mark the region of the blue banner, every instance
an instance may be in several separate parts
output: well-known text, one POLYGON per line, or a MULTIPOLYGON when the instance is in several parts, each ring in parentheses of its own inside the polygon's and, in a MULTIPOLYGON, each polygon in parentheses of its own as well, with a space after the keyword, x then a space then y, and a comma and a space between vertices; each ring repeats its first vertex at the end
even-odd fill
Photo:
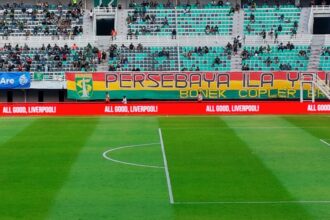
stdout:
POLYGON ((0 72, 0 89, 23 89, 30 88, 31 80, 30 73, 26 72, 0 72))

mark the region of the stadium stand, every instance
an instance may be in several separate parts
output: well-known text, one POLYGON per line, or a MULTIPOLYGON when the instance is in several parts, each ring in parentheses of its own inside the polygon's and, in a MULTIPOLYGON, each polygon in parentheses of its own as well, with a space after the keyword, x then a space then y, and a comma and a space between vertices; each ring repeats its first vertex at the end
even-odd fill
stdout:
POLYGON ((151 9, 144 12, 142 11, 136 10, 129 12, 127 19, 128 29, 129 27, 130 32, 137 36, 138 34, 147 35, 170 35, 175 27, 175 11, 172 9, 151 9))
POLYGON ((225 47, 209 47, 203 46, 205 47, 180 47, 181 70, 190 71, 229 71, 231 68, 230 62, 231 58, 231 51, 228 52, 225 47))
POLYGON ((127 47, 124 45, 117 47, 117 45, 111 45, 109 49, 109 71, 163 71, 167 70, 176 71, 178 70, 177 49, 174 47, 144 47, 140 44, 135 47, 132 43, 127 47))
POLYGON ((310 54, 310 46, 302 45, 294 45, 289 42, 286 45, 282 43, 278 45, 256 46, 245 46, 241 54, 242 60, 242 70, 254 70, 263 71, 286 70, 291 70, 306 71, 308 66, 308 62, 310 54))
POLYGON ((126 22, 127 21, 129 32, 139 36, 139 34, 146 35, 172 35, 174 29, 178 35, 229 35, 232 33, 234 8, 229 5, 216 5, 208 4, 204 6, 190 5, 180 5, 174 8, 171 3, 165 5, 161 4, 151 5, 137 5, 131 4, 131 8, 135 8, 129 12, 126 22))
POLYGON ((260 34, 264 31, 268 33, 269 35, 273 35, 278 34, 278 35, 285 34, 295 35, 297 32, 301 10, 293 5, 276 6, 272 6, 264 5, 265 6, 244 7, 245 14, 244 23, 244 34, 249 35, 256 35, 260 34))
MULTIPOLYGON (((5 43, 19 44, 20 63, 13 67, 8 66, 17 52, 6 49, 1 49, 1 71, 14 71, 27 68, 32 72, 49 70, 57 72, 61 70, 61 74, 66 71, 93 70, 129 71, 133 70, 148 71, 219 71, 258 70, 262 71, 283 70, 291 70, 306 71, 313 67, 312 62, 321 70, 330 70, 328 47, 322 40, 318 41, 312 34, 299 35, 298 28, 302 29, 299 22, 300 14, 305 8, 298 7, 291 2, 283 4, 260 1, 200 1, 174 4, 170 1, 135 1, 127 2, 126 1, 91 1, 88 7, 83 7, 82 2, 78 4, 43 3, 33 4, 1 4, 0 9, 0 33, 5 43), (61 52, 66 41, 55 36, 65 36, 71 40, 70 36, 81 35, 76 43, 82 48, 68 52, 66 61, 61 59, 63 54, 59 54, 63 69, 57 68, 58 64, 53 58, 54 54, 48 54, 47 67, 40 61, 35 60, 34 56, 45 56, 44 51, 40 50, 44 39, 51 44, 58 43, 61 52), (112 39, 95 36, 96 29, 94 21, 98 11, 104 15, 110 11, 116 18, 115 27, 118 35, 112 39), (84 57, 85 49, 88 43, 94 45, 102 51, 107 50, 109 57, 105 63, 96 62, 98 55, 84 57), (233 44, 229 50, 224 42, 232 41, 236 35, 241 35, 240 46, 233 44), (39 36, 41 41, 30 46, 29 39, 15 38, 25 36, 39 36), (33 60, 30 67, 25 64, 27 56, 33 60), (289 40, 295 47, 291 49, 286 49, 286 45, 289 40), (318 49, 313 44, 319 44, 324 46, 323 53, 318 49), (87 68, 81 68, 80 62, 88 62, 87 68), (84 10, 89 12, 91 7, 94 14, 91 18, 84 10), (284 49, 279 49, 279 42, 284 42, 284 49), (31 49, 28 51, 23 48, 26 42, 31 49), (95 10, 103 7, 107 10, 95 10), (119 5, 117 9, 111 6, 119 5), (128 47, 132 44, 134 49, 128 47), (74 64, 79 61, 79 65, 74 64)), ((67 44, 72 45, 74 40, 67 44)))
POLYGON ((96 71, 96 66, 99 62, 98 57, 99 50, 95 47, 93 47, 89 44, 85 47, 79 47, 75 44, 70 47, 67 45, 60 47, 55 44, 54 46, 49 45, 36 48, 27 45, 21 46, 17 45, 13 46, 9 44, 5 44, 4 48, 0 48, 0 71, 11 72, 19 72, 23 71, 32 72, 45 72, 45 73, 53 71, 61 72, 70 71, 96 71))
POLYGON ((174 46, 164 47, 144 47, 140 44, 135 47, 132 43, 127 47, 124 45, 121 46, 113 45, 109 48, 109 71, 184 71, 229 71, 230 69, 231 50, 228 51, 225 47, 190 47, 184 46, 179 48, 174 46))
POLYGON ((69 37, 83 34, 83 11, 79 5, 64 5, 60 4, 56 5, 46 3, 42 3, 35 5, 12 3, 14 4, 5 4, 0 6, 0 35, 4 39, 10 36, 36 36, 51 35, 55 37, 60 36, 65 36, 69 37))
POLYGON ((218 8, 214 9, 210 8, 211 9, 192 9, 188 11, 185 9, 183 10, 181 9, 176 12, 177 16, 178 34, 181 35, 224 35, 230 35, 232 32, 232 22, 233 18, 229 8, 224 7, 219 9, 218 8))
POLYGON ((322 48, 322 53, 320 57, 320 64, 319 69, 322 70, 326 71, 330 71, 330 46, 325 46, 327 47, 322 48))

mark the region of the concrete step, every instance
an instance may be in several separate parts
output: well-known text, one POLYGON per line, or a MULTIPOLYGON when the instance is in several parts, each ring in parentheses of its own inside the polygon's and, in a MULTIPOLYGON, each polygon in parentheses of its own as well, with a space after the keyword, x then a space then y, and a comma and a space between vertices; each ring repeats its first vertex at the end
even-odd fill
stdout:
POLYGON ((300 15, 298 30, 298 34, 305 34, 309 33, 308 29, 308 25, 310 17, 311 9, 310 7, 306 7, 302 8, 300 15))
POLYGON ((310 71, 314 71, 318 69, 320 62, 320 55, 322 50, 322 46, 324 45, 325 40, 325 36, 319 35, 313 35, 312 41, 311 44, 311 55, 309 61, 308 70, 310 71))

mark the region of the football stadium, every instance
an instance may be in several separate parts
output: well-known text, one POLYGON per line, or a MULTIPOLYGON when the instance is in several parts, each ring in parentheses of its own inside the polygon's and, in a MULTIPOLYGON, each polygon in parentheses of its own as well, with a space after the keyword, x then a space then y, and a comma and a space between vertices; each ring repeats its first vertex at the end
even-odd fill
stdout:
POLYGON ((52 0, 26 0, 17 2, 0 0, 0 220, 22 219, 87 220, 111 219, 120 220, 293 220, 329 220, 330 214, 330 0, 324 0, 52 0))

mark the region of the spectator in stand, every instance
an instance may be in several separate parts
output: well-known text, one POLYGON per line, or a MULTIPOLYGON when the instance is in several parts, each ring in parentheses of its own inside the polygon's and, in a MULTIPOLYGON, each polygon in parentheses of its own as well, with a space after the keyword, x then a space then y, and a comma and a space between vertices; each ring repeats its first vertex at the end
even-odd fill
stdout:
POLYGON ((93 10, 91 9, 89 13, 90 20, 92 20, 94 15, 93 14, 93 10))
POLYGON ((116 40, 117 32, 115 29, 112 29, 111 33, 112 41, 115 40, 116 40))
POLYGON ((250 17, 249 18, 249 19, 251 23, 255 23, 255 15, 251 13, 250 17))
POLYGON ((263 29, 261 33, 261 35, 263 39, 264 43, 266 40, 266 31, 263 29))
POLYGON ((283 43, 280 43, 278 46, 278 50, 281 50, 283 53, 284 48, 283 43))
POLYGON ((276 29, 274 35, 275 36, 274 41, 274 43, 278 43, 278 31, 276 29))
POLYGON ((304 50, 300 50, 299 52, 299 56, 306 58, 309 58, 307 56, 307 52, 304 50))
POLYGON ((127 41, 128 39, 132 40, 133 32, 131 29, 129 29, 127 35, 127 41))
POLYGON ((249 23, 246 27, 247 32, 250 34, 252 30, 252 29, 250 25, 249 23))
POLYGON ((103 51, 102 54, 102 61, 105 61, 107 57, 107 55, 105 51, 103 51))
POLYGON ((77 43, 74 43, 71 48, 73 50, 75 50, 79 47, 75 44, 77 43))
POLYGON ((143 47, 141 43, 139 43, 137 47, 137 50, 141 52, 143 51, 143 47))
POLYGON ((100 64, 102 59, 102 54, 101 50, 98 50, 97 55, 98 60, 98 64, 100 64))
POLYGON ((216 65, 214 64, 219 65, 221 64, 221 61, 219 57, 217 56, 214 60, 213 65, 216 65))
POLYGON ((235 8, 233 7, 231 7, 229 11, 228 16, 230 16, 230 15, 235 13, 235 8))
POLYGON ((169 26, 169 23, 167 17, 165 17, 162 22, 163 27, 168 26, 169 26))
POLYGON ((294 28, 292 28, 291 31, 291 37, 296 37, 297 34, 297 30, 294 28))
POLYGON ((272 27, 268 34, 271 39, 273 39, 274 32, 272 27))
POLYGON ((176 39, 177 32, 176 29, 173 29, 172 32, 172 39, 176 39))
POLYGON ((329 56, 330 54, 330 48, 328 47, 323 47, 322 50, 322 56, 329 56))

